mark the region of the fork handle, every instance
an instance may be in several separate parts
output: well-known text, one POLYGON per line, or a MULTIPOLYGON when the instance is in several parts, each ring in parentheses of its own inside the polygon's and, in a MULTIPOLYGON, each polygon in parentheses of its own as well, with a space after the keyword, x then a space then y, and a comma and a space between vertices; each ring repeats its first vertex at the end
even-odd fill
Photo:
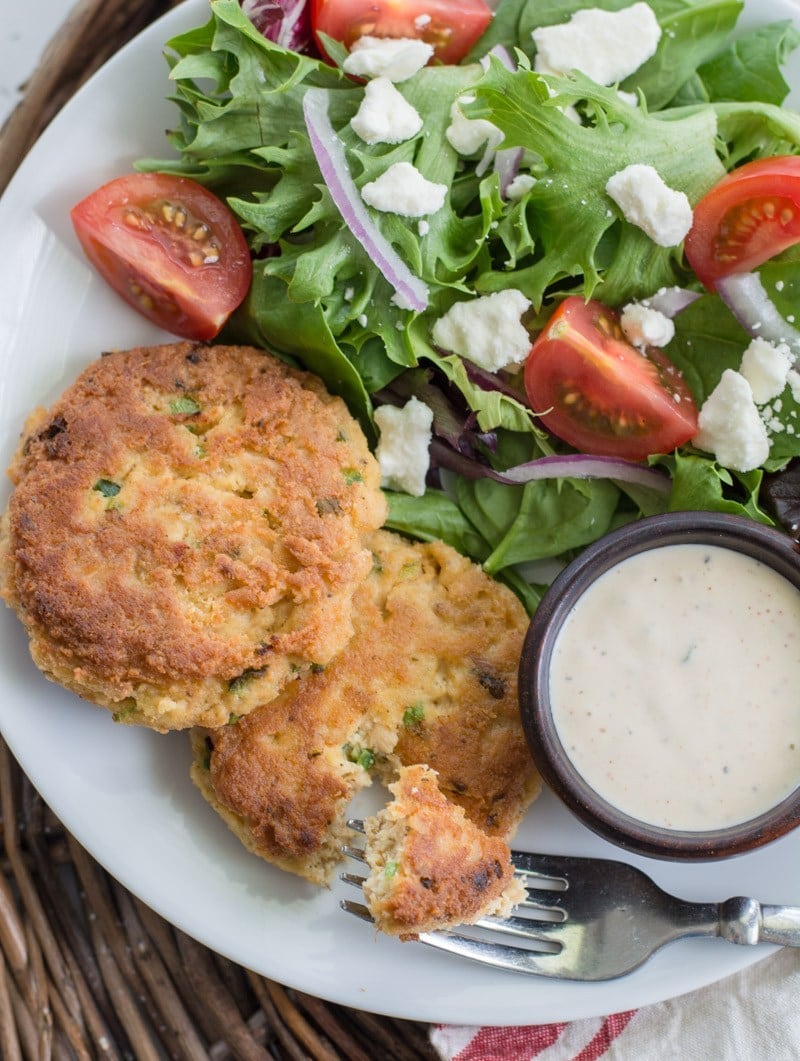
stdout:
POLYGON ((753 898, 741 897, 734 897, 720 904, 719 930, 722 937, 733 943, 748 945, 764 942, 793 947, 800 947, 800 907, 770 905, 762 904, 753 898))

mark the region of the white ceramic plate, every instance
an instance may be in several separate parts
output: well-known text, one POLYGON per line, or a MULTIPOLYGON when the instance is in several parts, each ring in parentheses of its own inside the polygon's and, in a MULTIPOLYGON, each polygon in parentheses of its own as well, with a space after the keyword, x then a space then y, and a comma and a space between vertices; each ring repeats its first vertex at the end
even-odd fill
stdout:
MULTIPOLYGON (((186 734, 162 735, 116 726, 105 711, 95 709, 42 678, 29 659, 25 634, 9 610, 0 609, 0 728, 26 773, 73 834, 113 875, 170 922, 240 964, 312 994, 358 1008, 422 1021, 497 1024, 558 1021, 624 1010, 677 995, 726 976, 768 955, 772 947, 749 949, 714 940, 685 941, 666 948, 639 971, 621 980, 589 986, 502 973, 454 959, 420 946, 377 937, 370 928, 338 910, 341 886, 322 892, 249 856, 188 781, 189 751, 186 734)), ((40 140, 0 202, 0 462, 6 467, 28 410, 52 401, 99 352, 169 339, 121 303, 88 267, 71 232, 68 208, 105 180, 130 170, 136 157, 167 154, 163 131, 174 119, 161 47, 170 36, 205 20, 204 0, 188 0, 120 52, 70 103, 40 140)), ((800 904, 800 831, 762 851, 721 864, 679 865, 635 858, 661 885, 689 899, 708 900, 749 893, 770 902, 800 904)), ((619 852, 584 829, 548 794, 535 804, 516 841, 517 846, 534 850, 621 857, 619 852)), ((791 0, 747 0, 752 21, 796 17, 799 9, 791 0)), ((791 76, 800 86, 800 67, 791 76)))

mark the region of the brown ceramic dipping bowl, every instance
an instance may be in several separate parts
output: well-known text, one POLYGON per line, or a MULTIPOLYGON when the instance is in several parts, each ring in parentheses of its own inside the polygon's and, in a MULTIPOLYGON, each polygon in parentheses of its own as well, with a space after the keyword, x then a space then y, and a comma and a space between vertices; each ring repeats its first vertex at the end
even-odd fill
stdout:
POLYGON ((733 515, 703 512, 679 512, 645 518, 619 529, 593 544, 557 576, 535 612, 523 647, 519 676, 519 691, 522 720, 533 758, 545 782, 576 816, 597 833, 618 846, 634 852, 662 859, 708 861, 748 852, 778 838, 800 825, 800 775, 796 789, 778 804, 743 824, 705 831, 683 831, 645 823, 613 806, 597 793, 577 770, 559 737, 553 717, 550 692, 550 672, 555 642, 568 615, 590 585, 612 567, 641 552, 677 544, 715 545, 739 551, 771 567, 800 591, 800 552, 794 542, 775 529, 733 515))

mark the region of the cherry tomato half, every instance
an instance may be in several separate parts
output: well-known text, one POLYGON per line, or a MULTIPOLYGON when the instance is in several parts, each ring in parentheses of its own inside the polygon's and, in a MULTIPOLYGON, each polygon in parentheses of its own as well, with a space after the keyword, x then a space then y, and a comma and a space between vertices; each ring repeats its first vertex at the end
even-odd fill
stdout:
POLYGON ((213 194, 195 181, 172 175, 151 173, 122 176, 102 186, 72 208, 71 216, 75 231, 89 260, 117 293, 138 311, 164 329, 184 338, 206 340, 214 337, 248 292, 253 269, 245 236, 230 209, 213 194))
POLYGON ((695 207, 693 225, 685 239, 685 255, 698 277, 708 289, 713 290, 718 279, 733 273, 749 272, 788 247, 800 241, 800 156, 783 156, 748 163, 734 170, 719 182, 695 207))
POLYGON ((651 454, 668 452, 689 440, 697 431, 697 407, 678 370, 658 348, 636 349, 624 340, 617 313, 596 301, 586 302, 573 295, 564 300, 532 346, 525 367, 525 389, 531 405, 549 431, 581 452, 639 460, 651 454))
POLYGON ((350 47, 361 36, 422 39, 433 46, 435 58, 446 64, 456 64, 465 56, 487 27, 492 17, 492 11, 483 0, 312 0, 311 17, 312 29, 322 51, 322 45, 316 34, 322 32, 350 47))

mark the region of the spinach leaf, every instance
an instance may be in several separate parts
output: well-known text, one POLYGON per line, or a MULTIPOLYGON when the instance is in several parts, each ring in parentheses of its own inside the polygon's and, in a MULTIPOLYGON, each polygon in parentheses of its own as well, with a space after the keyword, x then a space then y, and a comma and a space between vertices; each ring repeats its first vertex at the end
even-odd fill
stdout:
MULTIPOLYGON (((706 294, 675 317, 676 335, 665 351, 682 373, 699 407, 717 384, 726 369, 739 370, 743 354, 751 339, 717 295, 706 294)), ((770 471, 784 466, 789 459, 800 455, 800 407, 791 387, 787 385, 779 397, 761 408, 761 415, 766 425, 770 442, 770 455, 766 466, 770 471)), ((800 291, 800 264, 786 261, 762 267, 762 277, 766 287, 777 301, 787 298, 786 289, 800 291)), ((711 481, 709 472, 703 471, 703 476, 711 481)))
POLYGON ((664 349, 668 356, 682 372, 698 406, 702 404, 717 384, 726 368, 738 370, 743 353, 751 339, 718 296, 707 293, 675 317, 675 339, 664 349))
POLYGON ((740 36, 718 55, 698 68, 697 75, 704 87, 707 99, 717 101, 755 101, 781 105, 790 90, 781 71, 789 55, 800 43, 800 32, 789 20, 754 29, 740 36))
MULTIPOLYGON (((609 530, 620 496, 618 488, 608 480, 555 479, 532 482, 522 486, 510 486, 488 479, 470 480, 454 476, 456 496, 459 507, 491 546, 491 553, 483 563, 487 571, 495 573, 506 567, 532 560, 554 557, 587 544, 609 530)), ((535 443, 532 437, 503 432, 494 461, 498 468, 508 467, 532 458, 535 443)))
POLYGON ((409 495, 387 491, 388 511, 386 527, 420 540, 442 540, 462 553, 480 563, 488 556, 490 549, 487 542, 479 532, 468 520, 456 504, 442 491, 429 488, 422 497, 413 497, 409 495))

